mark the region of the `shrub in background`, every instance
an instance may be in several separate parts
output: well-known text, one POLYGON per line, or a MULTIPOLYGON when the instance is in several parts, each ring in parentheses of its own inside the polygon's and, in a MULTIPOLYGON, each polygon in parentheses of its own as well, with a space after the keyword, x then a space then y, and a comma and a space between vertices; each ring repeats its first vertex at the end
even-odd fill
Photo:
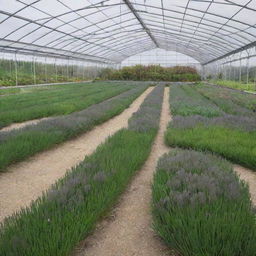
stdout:
POLYGON ((180 81, 199 81, 201 80, 200 76, 195 68, 184 66, 167 67, 167 68, 156 65, 142 66, 144 65, 136 65, 134 66, 124 67, 118 70, 112 69, 106 69, 102 70, 100 76, 102 79, 115 80, 121 80, 154 81, 175 81, 173 82, 180 81))

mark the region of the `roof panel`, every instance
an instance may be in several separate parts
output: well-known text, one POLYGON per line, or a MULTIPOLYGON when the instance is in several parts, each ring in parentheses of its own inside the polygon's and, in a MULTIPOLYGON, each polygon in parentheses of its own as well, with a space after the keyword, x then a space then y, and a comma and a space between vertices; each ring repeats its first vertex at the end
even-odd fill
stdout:
POLYGON ((102 61, 120 61, 128 56, 156 47, 161 47, 168 50, 175 49, 180 52, 189 55, 203 63, 219 58, 246 46, 256 44, 256 0, 234 0, 230 1, 224 0, 171 0, 78 0, 74 1, 66 0, 0 0, 0 51, 25 51, 32 54, 46 54, 60 55, 67 58, 82 55, 84 59, 86 55, 91 55, 98 60, 103 57, 102 61))

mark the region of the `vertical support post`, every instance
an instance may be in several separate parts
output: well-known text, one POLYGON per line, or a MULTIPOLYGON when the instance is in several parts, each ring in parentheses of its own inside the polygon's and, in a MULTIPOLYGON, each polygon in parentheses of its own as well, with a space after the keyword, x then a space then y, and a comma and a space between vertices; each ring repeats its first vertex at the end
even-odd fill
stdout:
POLYGON ((239 81, 241 84, 242 78, 242 66, 241 55, 240 57, 240 63, 239 76, 239 81))
POLYGON ((17 68, 18 70, 17 65, 17 57, 15 52, 15 76, 16 82, 16 86, 18 86, 18 71, 17 68))
POLYGON ((246 82, 248 86, 249 83, 249 57, 248 55, 246 62, 246 82))
POLYGON ((33 73, 34 81, 34 85, 36 85, 36 73, 35 60, 35 56, 33 56, 33 73))
POLYGON ((46 84, 48 82, 47 69, 47 57, 45 57, 45 78, 46 84))
POLYGON ((56 64, 57 60, 55 57, 55 78, 56 84, 58 82, 57 75, 57 62, 56 64))

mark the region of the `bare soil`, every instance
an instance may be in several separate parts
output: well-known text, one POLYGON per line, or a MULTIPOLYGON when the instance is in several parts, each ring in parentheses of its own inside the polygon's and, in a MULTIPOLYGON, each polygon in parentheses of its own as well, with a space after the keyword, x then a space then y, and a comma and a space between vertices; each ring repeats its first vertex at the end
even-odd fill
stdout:
POLYGON ((94 233, 82 242, 75 251, 73 255, 80 256, 146 256, 159 256, 170 255, 170 251, 159 239, 152 229, 151 225, 152 223, 150 206, 151 196, 151 187, 154 171, 159 157, 170 150, 164 143, 164 132, 170 119, 169 112, 169 104, 168 100, 169 94, 169 88, 165 88, 165 92, 159 131, 153 145, 152 150, 148 159, 143 167, 134 178, 126 192, 122 196, 119 202, 110 215, 99 223, 94 233))
POLYGON ((39 123, 39 122, 50 118, 48 117, 44 117, 46 118, 35 119, 26 121, 19 123, 14 123, 7 126, 1 129, 0 130, 1 131, 9 131, 15 129, 19 129, 25 127, 25 126, 39 123))
POLYGON ((76 165, 83 160, 85 156, 91 154, 96 149, 98 145, 104 142, 107 137, 113 134, 120 129, 126 127, 128 124, 128 120, 134 112, 136 112, 147 95, 152 91, 153 87, 150 87, 132 103, 130 107, 125 110, 119 115, 104 123, 96 127, 92 130, 74 139, 61 144, 52 149, 35 155, 27 160, 9 167, 6 171, 0 175, 0 221, 17 211, 22 207, 27 206, 34 200, 40 196, 42 192, 49 188, 54 182, 65 174, 67 170, 76 165))
POLYGON ((234 165, 234 169, 240 177, 243 180, 249 184, 249 188, 251 196, 252 203, 255 205, 256 205, 256 172, 253 171, 246 168, 242 167, 238 165, 234 165))

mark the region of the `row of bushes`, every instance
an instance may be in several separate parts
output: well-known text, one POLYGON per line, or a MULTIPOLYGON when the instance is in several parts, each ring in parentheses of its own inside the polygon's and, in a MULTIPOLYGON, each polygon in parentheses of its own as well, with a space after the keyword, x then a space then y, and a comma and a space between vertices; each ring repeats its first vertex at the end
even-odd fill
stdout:
POLYGON ((0 128, 8 125, 14 122, 22 122, 27 120, 72 113, 72 112, 81 110, 91 105, 119 94, 134 87, 132 85, 121 83, 113 83, 101 82, 103 83, 74 84, 55 86, 42 87, 34 89, 24 89, 27 93, 6 96, 1 98, 0 121, 0 128))
POLYGON ((249 91, 256 91, 256 85, 255 81, 247 84, 247 83, 240 82, 236 81, 226 80, 210 80, 210 84, 211 83, 218 85, 227 87, 240 90, 249 91))
POLYGON ((67 173, 65 177, 61 179, 49 190, 29 207, 14 215, 8 218, 1 224, 0 231, 0 255, 3 256, 58 256, 69 255, 78 242, 85 238, 94 226, 96 221, 111 207, 137 170, 139 170, 149 155, 152 143, 157 132, 161 110, 164 88, 162 87, 156 87, 147 97, 138 112, 131 117, 128 129, 122 129, 111 137, 103 144, 99 146, 95 152, 67 173))
MULTIPOLYGON (((256 115, 252 108, 252 103, 256 97, 237 91, 233 91, 231 95, 224 90, 228 89, 200 85, 199 87, 191 86, 190 90, 194 89, 194 93, 201 93, 205 98, 205 104, 209 107, 202 108, 194 104, 189 104, 187 97, 176 99, 172 95, 170 105, 175 107, 177 104, 182 106, 183 110, 172 112, 174 116, 172 121, 169 126, 165 136, 166 143, 171 146, 175 146, 213 152, 242 165, 250 168, 256 170, 256 115), (213 109, 219 113, 219 116, 209 115, 213 109)), ((189 102, 196 102, 197 96, 196 97, 191 94, 192 99, 189 102)), ((174 84, 172 92, 177 90, 174 84)))
POLYGON ((147 87, 146 85, 141 85, 102 102, 92 105, 81 111, 64 116, 60 116, 41 121, 35 125, 28 125, 23 128, 14 130, 0 132, 0 149, 1 153, 0 158, 0 170, 3 171, 8 165, 22 160, 36 153, 49 148, 58 143, 62 142, 89 130, 96 125, 101 123, 120 113, 132 103, 147 87))
POLYGON ((255 255, 256 249, 256 229, 255 214, 253 210, 247 185, 238 179, 233 170, 231 164, 220 158, 211 154, 205 154, 200 152, 185 150, 172 150, 171 153, 165 155, 159 160, 152 188, 152 208, 154 224, 154 228, 167 244, 172 249, 176 251, 178 255, 187 256, 195 255, 200 256, 236 256, 240 255, 247 256, 251 256, 255 255))
POLYGON ((238 91, 231 90, 226 88, 217 87, 208 85, 200 85, 199 83, 199 85, 194 88, 196 88, 198 92, 218 106, 221 109, 225 112, 232 115, 243 115, 250 116, 255 115, 256 107, 256 99, 255 95, 245 93, 238 91))
POLYGON ((124 67, 120 70, 116 70, 108 68, 101 71, 100 76, 102 79, 115 80, 127 80, 150 81, 175 81, 173 82, 182 81, 201 81, 200 76, 195 68, 183 66, 167 67, 162 67, 159 65, 152 65, 148 66, 138 65, 128 67, 124 67))

